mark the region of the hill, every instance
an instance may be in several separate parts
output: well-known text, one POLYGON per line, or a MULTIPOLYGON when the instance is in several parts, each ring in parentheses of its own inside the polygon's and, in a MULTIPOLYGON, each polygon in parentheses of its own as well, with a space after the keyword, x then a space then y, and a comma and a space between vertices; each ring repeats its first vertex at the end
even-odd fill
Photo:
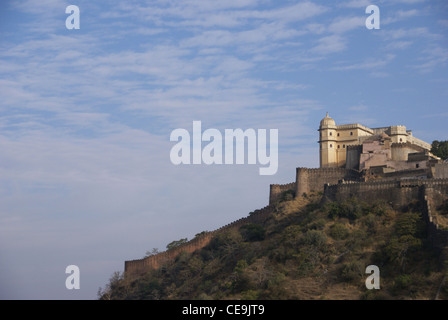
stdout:
MULTIPOLYGON (((340 202, 323 202, 322 193, 313 193, 296 198, 286 197, 276 203, 273 213, 263 222, 246 224, 215 235, 207 246, 192 253, 183 252, 159 268, 151 270, 140 276, 124 275, 118 272, 114 273, 104 290, 99 289, 99 299, 436 299, 448 299, 448 285, 446 265, 440 250, 432 247, 427 235, 427 230, 421 203, 417 200, 398 210, 381 201, 363 202, 353 198, 340 202), (380 290, 366 290, 365 281, 368 276, 365 272, 367 265, 377 265, 380 270, 380 290)), ((447 217, 448 210, 442 209, 441 217, 447 217)))

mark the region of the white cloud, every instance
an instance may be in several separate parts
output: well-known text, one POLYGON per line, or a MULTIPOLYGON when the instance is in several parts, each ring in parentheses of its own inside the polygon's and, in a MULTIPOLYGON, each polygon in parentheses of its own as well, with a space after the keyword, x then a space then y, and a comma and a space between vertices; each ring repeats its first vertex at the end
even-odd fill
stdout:
POLYGON ((314 53, 322 55, 326 55, 342 51, 346 49, 347 43, 346 39, 339 35, 329 35, 331 36, 326 36, 321 38, 317 40, 317 45, 310 49, 311 52, 314 53))
POLYGON ((373 3, 369 0, 352 0, 347 2, 342 2, 340 5, 344 7, 355 8, 365 8, 373 3))
POLYGON ((339 17, 334 20, 328 27, 328 31, 335 33, 342 33, 355 29, 360 29, 365 28, 365 17, 363 16, 356 16, 352 17, 342 17, 344 18, 339 17))
POLYGON ((368 109, 368 107, 364 104, 360 104, 358 105, 352 106, 348 108, 349 110, 354 111, 367 111, 368 109))
POLYGON ((343 71, 352 70, 373 70, 377 69, 382 68, 390 63, 394 60, 396 56, 392 54, 387 54, 386 56, 379 58, 370 58, 365 60, 365 61, 358 63, 346 65, 344 66, 334 67, 333 70, 343 71))
POLYGON ((420 15, 420 11, 416 9, 413 9, 409 10, 399 10, 395 13, 391 15, 387 16, 381 20, 381 23, 385 25, 401 21, 408 18, 413 17, 420 15))
POLYGON ((446 66, 448 61, 448 49, 440 46, 433 46, 422 51, 422 56, 418 59, 422 62, 414 66, 418 70, 425 73, 432 71, 436 68, 440 68, 446 66))

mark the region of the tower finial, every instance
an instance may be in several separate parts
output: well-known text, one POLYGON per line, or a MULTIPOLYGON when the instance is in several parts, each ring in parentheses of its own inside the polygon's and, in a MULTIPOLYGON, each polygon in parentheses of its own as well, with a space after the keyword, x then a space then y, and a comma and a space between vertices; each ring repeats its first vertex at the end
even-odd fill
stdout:
POLYGON ((326 117, 329 117, 329 115, 327 111, 326 113, 326 117))

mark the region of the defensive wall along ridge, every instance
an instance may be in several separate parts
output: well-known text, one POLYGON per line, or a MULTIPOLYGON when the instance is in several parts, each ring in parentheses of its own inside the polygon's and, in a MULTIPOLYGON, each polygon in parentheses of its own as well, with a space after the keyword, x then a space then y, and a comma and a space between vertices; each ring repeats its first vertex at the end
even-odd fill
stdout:
POLYGON ((263 208, 253 211, 249 216, 244 217, 217 229, 197 236, 191 240, 177 247, 142 259, 125 261, 125 274, 134 274, 132 275, 142 274, 150 270, 157 269, 168 262, 173 260, 182 252, 192 253, 208 245, 214 236, 221 233, 226 232, 232 229, 236 229, 246 224, 253 223, 263 223, 272 213, 274 209, 274 206, 269 205, 263 208))
POLYGON ((400 174, 393 174, 388 178, 364 182, 360 180, 359 172, 351 169, 339 168, 318 168, 314 169, 304 168, 296 168, 296 182, 285 184, 270 184, 269 205, 253 212, 248 216, 235 221, 213 231, 204 233, 177 247, 142 259, 125 261, 125 274, 141 274, 153 269, 157 269, 166 263, 173 260, 182 252, 191 253, 208 245, 214 236, 220 233, 235 229, 249 223, 262 223, 272 214, 277 200, 286 200, 282 198, 285 192, 289 192, 295 197, 314 191, 322 192, 324 201, 342 201, 355 197, 361 201, 370 202, 374 199, 380 199, 388 202, 396 208, 406 205, 415 200, 422 200, 424 217, 428 226, 428 235, 432 241, 434 246, 442 248, 445 255, 448 259, 448 230, 439 226, 437 222, 437 214, 434 208, 441 205, 441 199, 448 199, 448 178, 431 179, 421 179, 409 177, 407 171, 400 174))

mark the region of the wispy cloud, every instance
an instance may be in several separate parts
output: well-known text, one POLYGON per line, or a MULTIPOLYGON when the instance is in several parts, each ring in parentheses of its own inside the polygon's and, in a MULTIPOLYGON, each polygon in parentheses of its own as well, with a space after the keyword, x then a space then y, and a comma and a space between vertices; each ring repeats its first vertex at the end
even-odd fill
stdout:
MULTIPOLYGON (((404 122, 412 122, 429 95, 435 107, 427 107, 424 112, 443 115, 445 81, 435 83, 433 79, 445 79, 447 58, 446 39, 443 31, 445 20, 431 11, 432 7, 416 1, 378 1, 385 27, 372 31, 365 28, 365 7, 371 3, 364 0, 351 0, 335 2, 297 1, 288 2, 249 0, 212 1, 195 0, 151 1, 109 1, 105 3, 81 0, 76 3, 81 9, 81 30, 65 29, 67 1, 33 1, 7 2, 2 23, 0 50, 0 201, 0 249, 7 259, 0 259, 1 270, 11 270, 0 279, 0 288, 15 287, 11 279, 31 280, 48 289, 49 296, 66 296, 62 282, 53 283, 55 268, 76 257, 85 264, 82 275, 98 274, 100 267, 122 271, 123 260, 137 258, 153 247, 161 248, 177 237, 221 226, 267 204, 266 185, 294 181, 294 167, 318 164, 317 125, 328 109, 338 116, 338 123, 359 122, 368 125, 383 125, 384 120, 370 114, 395 116, 404 122), (276 177, 259 177, 257 168, 249 166, 174 166, 169 159, 169 133, 176 128, 191 130, 192 120, 201 120, 204 128, 279 128, 280 164, 276 177), (53 261, 51 270, 28 261, 53 261), (42 259, 27 259, 37 253, 42 259), (406 112, 400 109, 399 104, 406 105, 406 112), (416 76, 421 84, 415 89, 416 76)), ((110 273, 105 271, 104 277, 91 281, 98 286, 85 295, 95 297, 97 287, 106 283, 110 273)), ((430 125, 420 124, 430 135, 435 135, 438 118, 432 117, 430 125)), ((19 284, 24 296, 43 296, 38 290, 28 290, 26 284, 19 284)))
POLYGON ((322 37, 316 41, 316 45, 310 49, 311 52, 316 54, 325 55, 342 51, 346 49, 347 45, 347 40, 341 36, 339 35, 329 35, 331 36, 326 36, 322 37))
POLYGON ((395 59, 395 55, 391 54, 389 54, 384 57, 380 58, 369 58, 362 62, 343 66, 334 67, 333 70, 343 71, 352 70, 369 70, 382 68, 389 64, 390 63, 395 59))

